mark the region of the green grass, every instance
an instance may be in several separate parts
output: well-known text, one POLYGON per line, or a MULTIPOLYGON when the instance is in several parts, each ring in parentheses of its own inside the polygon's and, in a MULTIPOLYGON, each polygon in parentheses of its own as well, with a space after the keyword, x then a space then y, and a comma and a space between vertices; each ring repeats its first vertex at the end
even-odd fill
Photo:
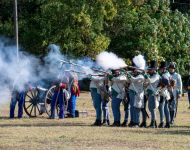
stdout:
MULTIPOLYGON (((61 120, 56 119, 54 120, 49 120, 46 115, 36 118, 27 118, 25 114, 25 119, 19 119, 9 120, 8 117, 9 105, 7 105, 0 110, 2 115, 0 121, 0 149, 20 149, 40 149, 38 150, 45 149, 102 149, 140 149, 144 149, 148 150, 157 149, 172 149, 176 150, 183 149, 190 149, 190 110, 187 109, 188 105, 187 97, 183 97, 179 104, 178 114, 176 120, 176 125, 169 129, 140 129, 125 127, 95 127, 91 126, 95 119, 95 113, 93 108, 91 99, 89 93, 82 93, 78 101, 77 108, 81 111, 88 111, 88 117, 82 116, 72 119, 68 118, 61 120)), ((122 116, 123 120, 123 109, 121 106, 122 116)), ((113 122, 113 118, 111 113, 111 122, 113 122)), ((159 122, 159 116, 157 113, 157 119, 159 122)))

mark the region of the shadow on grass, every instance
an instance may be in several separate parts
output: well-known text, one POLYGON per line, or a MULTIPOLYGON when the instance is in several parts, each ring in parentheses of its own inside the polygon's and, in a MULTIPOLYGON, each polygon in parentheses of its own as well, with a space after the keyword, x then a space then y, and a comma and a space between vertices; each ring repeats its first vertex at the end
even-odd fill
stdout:
POLYGON ((137 133, 140 134, 138 133, 145 134, 143 133, 148 134, 160 134, 164 135, 162 134, 167 135, 188 135, 189 137, 190 133, 190 126, 173 126, 175 127, 171 127, 170 129, 147 129, 149 128, 145 129, 141 129, 141 127, 139 130, 139 127, 136 131, 135 129, 131 130, 126 130, 125 132, 137 133))
POLYGON ((0 124, 0 127, 62 127, 66 126, 64 127, 71 126, 78 127, 82 126, 86 126, 87 127, 92 126, 87 124, 81 123, 64 123, 66 122, 59 123, 55 122, 55 123, 50 122, 52 123, 45 122, 47 123, 27 123, 29 124, 25 123, 12 123, 0 124))
POLYGON ((161 131, 156 134, 163 134, 176 135, 188 135, 189 137, 190 133, 190 130, 170 130, 166 131, 161 131))

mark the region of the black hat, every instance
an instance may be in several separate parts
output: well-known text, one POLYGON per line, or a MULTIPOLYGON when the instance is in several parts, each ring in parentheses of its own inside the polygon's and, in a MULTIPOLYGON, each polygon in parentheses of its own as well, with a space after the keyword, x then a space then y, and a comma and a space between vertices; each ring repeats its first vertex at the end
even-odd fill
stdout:
POLYGON ((155 69, 156 71, 157 67, 157 61, 153 60, 151 61, 150 61, 148 69, 155 69))
POLYGON ((170 63, 168 67, 168 68, 172 68, 175 69, 176 67, 176 63, 174 62, 170 62, 170 63))
POLYGON ((159 68, 167 68, 167 62, 166 61, 162 61, 161 63, 160 61, 160 65, 159 68))

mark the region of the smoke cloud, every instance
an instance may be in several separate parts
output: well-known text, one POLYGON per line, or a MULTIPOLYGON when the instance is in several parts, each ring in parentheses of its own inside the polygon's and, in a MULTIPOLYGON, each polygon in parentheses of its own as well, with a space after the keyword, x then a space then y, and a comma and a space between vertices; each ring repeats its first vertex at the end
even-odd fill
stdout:
POLYGON ((124 60, 118 57, 118 56, 111 52, 104 52, 100 53, 98 56, 97 54, 96 60, 98 65, 102 67, 102 68, 106 70, 109 69, 117 69, 127 66, 124 61, 124 60))
POLYGON ((125 61, 118 57, 114 53, 104 52, 100 53, 96 58, 96 62, 91 59, 92 58, 86 57, 75 59, 71 59, 67 57, 60 52, 60 47, 54 44, 50 44, 47 49, 48 51, 47 55, 42 59, 25 52, 19 50, 19 61, 17 60, 16 47, 9 44, 9 40, 5 38, 0 37, 0 86, 1 84, 0 91, 0 105, 7 102, 10 102, 11 91, 16 90, 20 91, 24 90, 28 90, 29 85, 32 86, 40 86, 44 88, 49 88, 55 80, 62 79, 65 75, 66 77, 68 72, 74 72, 78 75, 78 79, 80 80, 87 77, 89 73, 90 74, 96 73, 91 69, 94 67, 101 67, 105 70, 110 69, 117 69, 126 66, 125 61))

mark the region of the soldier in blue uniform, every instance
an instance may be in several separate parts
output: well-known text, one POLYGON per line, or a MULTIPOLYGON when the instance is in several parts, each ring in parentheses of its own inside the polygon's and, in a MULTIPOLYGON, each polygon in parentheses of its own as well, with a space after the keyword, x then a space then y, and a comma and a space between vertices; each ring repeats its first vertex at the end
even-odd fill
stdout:
POLYGON ((14 118, 14 112, 17 101, 18 103, 18 118, 22 118, 23 113, 23 109, 25 98, 25 94, 27 93, 23 90, 14 90, 12 93, 11 101, 10 106, 10 117, 11 119, 14 118))
POLYGON ((165 128, 163 127, 170 128, 170 118, 169 107, 168 105, 169 101, 168 101, 170 98, 169 90, 168 87, 169 89, 170 76, 169 72, 167 70, 167 63, 166 61, 162 61, 160 64, 159 71, 161 77, 160 88, 161 88, 160 93, 160 100, 159 105, 158 109, 159 107, 160 119, 160 123, 158 127, 161 128, 165 128), (166 119, 166 124, 164 127, 164 116, 166 119))
MULTIPOLYGON (((130 83, 129 90, 130 106, 130 112, 131 120, 129 124, 130 127, 139 127, 140 119, 140 112, 142 108, 144 108, 144 77, 141 72, 138 68, 133 70, 133 75, 128 74, 128 79, 130 83)), ((141 68, 139 69, 143 69, 145 68, 141 68)))
POLYGON ((52 97, 51 106, 51 112, 50 119, 55 119, 55 110, 58 103, 59 105, 59 118, 62 119, 64 118, 64 104, 65 96, 63 90, 67 89, 66 88, 66 84, 64 83, 60 83, 56 85, 56 88, 52 97))
POLYGON ((69 75, 68 73, 69 77, 69 86, 70 84, 69 88, 71 95, 71 96, 68 102, 68 109, 67 109, 69 113, 68 116, 69 117, 73 118, 77 116, 75 116, 76 107, 77 97, 79 97, 80 93, 80 91, 78 83, 78 78, 77 74, 73 72, 72 74, 71 71, 69 75))
POLYGON ((169 69, 170 77, 171 79, 169 80, 173 80, 175 83, 174 82, 174 87, 172 91, 171 92, 172 94, 171 99, 169 103, 170 115, 171 119, 170 124, 173 125, 174 123, 174 119, 177 112, 178 99, 181 97, 182 93, 182 81, 181 76, 180 74, 176 72, 176 64, 175 62, 171 62, 169 65, 169 69))
POLYGON ((126 93, 125 88, 127 83, 127 79, 125 75, 121 74, 119 70, 117 69, 112 71, 113 77, 111 79, 112 95, 111 93, 112 97, 112 108, 114 120, 114 122, 112 126, 120 126, 121 116, 120 109, 120 105, 122 101, 126 96, 126 93))
POLYGON ((148 96, 148 106, 149 110, 151 113, 151 122, 150 126, 151 128, 155 128, 157 127, 156 118, 156 108, 158 108, 159 102, 158 104, 159 100, 159 94, 158 96, 157 91, 158 85, 160 81, 160 77, 157 72, 157 62, 155 61, 151 61, 150 66, 148 69, 148 74, 149 72, 150 77, 146 76, 145 77, 146 80, 144 81, 148 82, 147 92, 148 96))
POLYGON ((106 97, 107 97, 105 92, 106 88, 106 84, 107 76, 102 75, 98 76, 93 76, 89 75, 91 76, 89 77, 91 81, 90 84, 91 98, 92 96, 93 105, 95 109, 96 113, 96 119, 94 123, 92 124, 95 126, 101 126, 102 124, 102 110, 103 112, 103 124, 108 125, 110 124, 109 119, 109 115, 108 102, 109 102, 106 97))

